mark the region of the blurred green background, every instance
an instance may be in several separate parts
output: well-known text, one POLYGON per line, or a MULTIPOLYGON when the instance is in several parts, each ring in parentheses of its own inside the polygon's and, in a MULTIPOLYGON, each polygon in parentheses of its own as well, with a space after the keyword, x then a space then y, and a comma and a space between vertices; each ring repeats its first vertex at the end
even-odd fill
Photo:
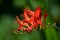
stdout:
POLYGON ((45 28, 41 30, 36 30, 35 32, 20 34, 16 34, 12 32, 18 27, 18 24, 14 23, 14 20, 16 20, 15 16, 18 15, 18 16, 23 13, 24 8, 25 8, 35 11, 35 9, 38 5, 39 6, 42 8, 42 12, 44 12, 45 8, 48 12, 48 16, 49 15, 47 18, 47 23, 49 23, 54 24, 52 23, 56 22, 58 27, 60 27, 60 0, 0 0, 0 40, 60 40, 60 30, 54 27, 45 28))

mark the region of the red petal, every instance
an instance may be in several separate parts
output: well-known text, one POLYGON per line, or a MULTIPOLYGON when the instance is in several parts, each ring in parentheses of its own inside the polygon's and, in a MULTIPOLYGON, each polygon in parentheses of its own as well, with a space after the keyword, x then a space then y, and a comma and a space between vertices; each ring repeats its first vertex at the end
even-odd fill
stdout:
POLYGON ((24 9, 24 17, 26 21, 29 21, 30 19, 27 15, 27 11, 28 10, 24 9))
POLYGON ((25 21, 23 25, 29 27, 28 22, 27 24, 25 21))
POLYGON ((33 25, 34 19, 34 17, 31 17, 29 21, 29 23, 33 25))
POLYGON ((41 16, 42 16, 40 7, 37 7, 34 15, 35 15, 35 18, 41 18, 41 16))
POLYGON ((38 24, 36 23, 34 23, 34 28, 36 28, 38 24))
POLYGON ((41 20, 37 20, 37 23, 41 25, 42 25, 42 21, 41 20))
POLYGON ((16 17, 17 21, 19 25, 23 25, 23 21, 21 21, 18 17, 17 15, 16 17))
POLYGON ((28 33, 29 32, 32 31, 32 27, 31 26, 27 28, 28 33))
POLYGON ((47 13, 45 9, 44 14, 44 20, 46 20, 46 17, 49 15, 45 13, 47 13))
POLYGON ((34 16, 34 12, 30 10, 27 10, 28 14, 32 16, 34 16))

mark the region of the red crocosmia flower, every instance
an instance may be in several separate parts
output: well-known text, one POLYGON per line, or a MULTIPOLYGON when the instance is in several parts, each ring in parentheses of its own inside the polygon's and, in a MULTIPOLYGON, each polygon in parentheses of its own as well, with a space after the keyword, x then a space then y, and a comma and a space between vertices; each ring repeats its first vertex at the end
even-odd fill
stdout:
POLYGON ((34 16, 34 12, 30 10, 27 10, 27 14, 32 15, 30 16, 34 16))
POLYGON ((42 22, 41 20, 42 16, 42 12, 40 7, 37 7, 35 13, 35 18, 38 24, 40 24, 40 28, 41 30, 42 22))
POLYGON ((37 23, 41 25, 42 25, 42 21, 40 20, 41 19, 37 20, 37 23))
POLYGON ((30 18, 29 22, 32 26, 34 22, 34 17, 31 17, 31 20, 30 18))
MULTIPOLYGON (((40 27, 40 31, 41 30, 43 25, 42 18, 42 11, 40 7, 37 7, 35 12, 27 9, 24 9, 24 14, 23 15, 24 19, 22 20, 19 19, 17 15, 16 18, 19 25, 18 29, 17 27, 17 32, 19 32, 21 30, 29 32, 31 32, 34 27, 35 30, 38 26, 39 23, 40 27), (27 26, 27 28, 23 27, 26 26, 27 26), (29 26, 29 24, 30 24, 30 25, 29 26)), ((46 21, 46 16, 47 18, 48 14, 46 14, 46 9, 44 12, 44 21, 46 21)))
POLYGON ((27 11, 28 10, 24 9, 24 17, 26 21, 29 21, 30 19, 27 15, 27 11))
POLYGON ((18 26, 17 31, 23 30, 27 30, 23 27, 24 25, 29 26, 26 22, 22 21, 17 17, 19 16, 16 16, 17 21, 19 25, 19 28, 18 26))
POLYGON ((25 19, 28 23, 33 24, 34 19, 33 15, 31 15, 35 13, 29 10, 26 10, 25 8, 24 13, 24 17, 25 19), (29 18, 27 15, 27 14, 32 16, 32 17, 29 18), (30 14, 27 13, 32 13, 30 14))
POLYGON ((40 31, 42 28, 43 23, 42 22, 40 18, 38 21, 37 19, 37 23, 40 24, 40 31))
POLYGON ((25 21, 23 25, 29 27, 28 22, 27 24, 25 21))
POLYGON ((45 13, 47 13, 45 9, 44 14, 44 19, 46 22, 46 17, 49 15, 45 13))
POLYGON ((23 25, 23 21, 19 20, 18 16, 16 16, 17 21, 19 25, 19 26, 16 31, 16 32, 20 32, 18 31, 22 30, 23 25))
POLYGON ((31 32, 33 27, 31 26, 27 28, 27 32, 31 32))
POLYGON ((33 26, 35 27, 33 28, 37 28, 38 24, 39 23, 34 22, 33 26))
POLYGON ((17 21, 20 26, 23 26, 23 21, 21 21, 18 17, 17 15, 16 17, 17 21))
POLYGON ((35 18, 41 18, 42 14, 41 16, 41 8, 39 7, 37 7, 34 15, 35 15, 35 18))

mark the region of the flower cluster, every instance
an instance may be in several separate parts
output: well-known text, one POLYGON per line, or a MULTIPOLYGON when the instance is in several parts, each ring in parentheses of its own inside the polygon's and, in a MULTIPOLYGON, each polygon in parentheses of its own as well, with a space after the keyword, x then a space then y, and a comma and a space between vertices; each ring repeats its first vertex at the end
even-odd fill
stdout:
MULTIPOLYGON (((36 29, 38 26, 39 24, 40 28, 39 27, 40 31, 44 25, 44 23, 42 21, 42 11, 40 7, 37 7, 35 11, 36 12, 26 9, 24 9, 23 19, 24 18, 25 19, 21 20, 19 19, 17 15, 16 18, 19 25, 16 31, 17 32, 21 31, 19 30, 30 32, 34 29, 32 28, 36 29), (26 27, 25 28, 25 26, 26 26, 26 27)), ((46 9, 44 12, 44 20, 46 23, 46 17, 49 15, 46 13, 46 9)))

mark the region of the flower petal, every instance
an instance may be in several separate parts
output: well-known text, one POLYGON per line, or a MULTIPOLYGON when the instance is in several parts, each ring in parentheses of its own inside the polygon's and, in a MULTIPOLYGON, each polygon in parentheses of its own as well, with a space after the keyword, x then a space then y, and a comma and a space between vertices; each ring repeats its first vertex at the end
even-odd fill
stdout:
POLYGON ((30 10, 27 10, 28 14, 32 16, 34 16, 34 12, 30 10))
POLYGON ((34 17, 31 17, 29 21, 29 23, 33 25, 34 21, 34 17))
POLYGON ((46 17, 49 15, 45 13, 47 13, 45 9, 44 14, 44 20, 46 20, 46 17))
POLYGON ((30 19, 27 15, 27 11, 28 10, 24 9, 24 17, 26 21, 29 21, 30 19))
POLYGON ((32 31, 32 27, 31 26, 27 28, 27 31, 30 32, 32 31))
POLYGON ((37 20, 37 23, 41 25, 42 25, 42 21, 41 20, 37 20))
POLYGON ((18 24, 22 26, 23 25, 23 21, 21 21, 18 17, 17 15, 16 17, 18 24))
POLYGON ((35 18, 41 18, 42 14, 41 12, 41 8, 39 7, 37 7, 34 15, 35 15, 35 18))

